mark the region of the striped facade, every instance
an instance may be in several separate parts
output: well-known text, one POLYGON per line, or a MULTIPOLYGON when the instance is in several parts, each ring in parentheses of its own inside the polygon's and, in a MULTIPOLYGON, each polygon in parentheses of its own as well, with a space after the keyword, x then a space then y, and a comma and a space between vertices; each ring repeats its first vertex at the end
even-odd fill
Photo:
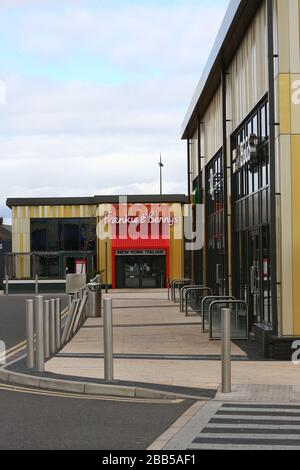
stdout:
MULTIPOLYGON (((30 229, 31 219, 47 219, 56 218, 60 219, 73 218, 87 218, 94 217, 99 221, 105 212, 112 212, 113 204, 76 205, 34 205, 30 206, 16 205, 12 207, 12 252, 16 254, 27 254, 31 252, 31 248, 30 229)), ((178 240, 174 233, 174 227, 171 227, 170 245, 170 278, 184 278, 184 254, 183 231, 183 224, 181 223, 179 227, 182 236, 178 240)), ((19 256, 16 269, 17 275, 20 279, 30 278, 30 260, 24 256, 19 256)), ((98 238, 97 241, 97 270, 104 272, 106 267, 105 250, 105 240, 98 238)), ((108 240, 108 274, 107 281, 109 285, 113 285, 112 254, 112 240, 108 240)), ((182 215, 182 204, 169 203, 175 215, 182 215)))
MULTIPOLYGON (((272 100, 274 85, 274 116, 269 116, 270 136, 274 136, 274 150, 271 157, 275 161, 271 165, 275 180, 271 184, 271 210, 275 212, 270 224, 272 239, 277 241, 271 257, 276 260, 276 272, 272 274, 273 289, 272 309, 277 311, 273 333, 279 339, 298 338, 300 334, 300 263, 300 71, 300 0, 266 0, 249 2, 241 0, 232 0, 207 66, 192 101, 183 126, 183 139, 188 139, 189 186, 195 189, 195 182, 201 170, 203 196, 207 190, 204 172, 219 151, 224 157, 226 197, 224 222, 227 229, 226 241, 228 294, 232 294, 233 284, 233 264, 236 254, 232 240, 234 229, 233 204, 232 139, 237 131, 255 110, 263 100, 272 100), (273 60, 270 60, 270 43, 272 37, 273 60), (272 15, 273 28, 270 27, 270 10, 272 15), (270 70, 275 74, 270 77, 270 70)), ((205 282, 207 275, 206 250, 204 249, 202 265, 192 269, 200 269, 202 278, 205 282)))

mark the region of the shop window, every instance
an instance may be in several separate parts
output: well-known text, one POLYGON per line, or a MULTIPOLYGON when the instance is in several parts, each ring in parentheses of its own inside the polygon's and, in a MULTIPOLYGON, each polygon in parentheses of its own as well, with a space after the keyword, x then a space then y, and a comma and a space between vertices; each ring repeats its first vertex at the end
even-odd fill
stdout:
POLYGON ((47 228, 46 221, 33 221, 31 224, 31 243, 32 251, 46 251, 47 249, 47 228))
POLYGON ((72 219, 31 219, 31 252, 47 252, 70 251, 96 251, 96 222, 94 218, 72 219))

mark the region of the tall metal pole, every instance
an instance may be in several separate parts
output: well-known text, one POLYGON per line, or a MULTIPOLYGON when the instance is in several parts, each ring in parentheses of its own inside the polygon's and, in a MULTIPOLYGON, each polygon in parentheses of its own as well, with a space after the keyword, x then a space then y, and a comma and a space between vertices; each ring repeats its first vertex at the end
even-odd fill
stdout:
POLYGON ((27 357, 26 362, 28 369, 34 369, 35 365, 34 350, 34 302, 31 298, 30 300, 26 300, 26 328, 27 350, 27 357))
POLYGON ((160 154, 160 161, 158 165, 159 165, 160 173, 160 194, 162 197, 163 193, 163 180, 162 173, 164 166, 164 164, 162 162, 162 157, 160 154))
POLYGON ((104 345, 104 372, 105 380, 110 382, 113 381, 113 330, 112 307, 112 298, 105 298, 103 303, 104 309, 103 323, 104 345))
MULTIPOLYGON (((188 203, 190 206, 192 202, 191 193, 191 146, 191 142, 189 138, 188 137, 187 144, 187 168, 188 178, 187 182, 188 188, 188 203)), ((187 268, 187 277, 192 279, 193 265, 192 267, 193 261, 193 259, 192 250, 188 253, 187 260, 188 265, 187 268)), ((187 222, 190 223, 190 220, 187 222)), ((189 206, 189 210, 190 212, 190 208, 189 206)))
POLYGON ((108 238, 106 238, 105 241, 105 289, 106 295, 108 292, 108 238))
POLYGON ((35 299, 35 314, 36 336, 36 369, 40 372, 44 372, 44 310, 43 312, 44 306, 44 301, 43 296, 37 296, 35 299))
POLYGON ((231 393, 231 313, 230 309, 222 309, 221 315, 222 319, 221 318, 222 340, 222 393, 231 393))
POLYGON ((227 149, 227 115, 226 96, 227 90, 226 85, 226 71, 225 66, 222 62, 221 80, 222 98, 222 142, 223 156, 224 190, 224 209, 223 213, 224 237, 225 252, 224 259, 224 267, 223 271, 224 275, 224 281, 222 278, 222 286, 225 279, 225 284, 224 286, 226 295, 229 296, 229 259, 228 255, 229 245, 228 223, 229 217, 228 190, 228 172, 227 149))
POLYGON ((277 336, 279 331, 278 314, 278 298, 277 291, 278 283, 277 274, 277 220, 276 201, 277 197, 276 182, 276 144, 275 140, 276 135, 275 128, 276 123, 275 114, 275 94, 274 71, 274 27, 273 18, 274 4, 273 0, 267 0, 267 25, 268 47, 268 67, 269 121, 269 148, 270 170, 270 240, 271 282, 272 304, 272 314, 273 334, 277 336))

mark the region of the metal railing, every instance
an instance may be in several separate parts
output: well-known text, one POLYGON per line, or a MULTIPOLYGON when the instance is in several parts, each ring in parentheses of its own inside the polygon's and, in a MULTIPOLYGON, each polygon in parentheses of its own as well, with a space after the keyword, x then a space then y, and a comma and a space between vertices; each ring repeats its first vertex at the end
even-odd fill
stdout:
POLYGON ((185 286, 180 289, 180 312, 184 312, 185 308, 186 297, 185 296, 186 290, 190 289, 191 287, 199 289, 202 288, 206 288, 206 286, 202 285, 194 285, 192 286, 188 285, 190 286, 185 286))
POLYGON ((192 309, 193 313, 201 313, 201 303, 203 298, 209 296, 213 294, 212 289, 208 287, 191 287, 185 290, 185 314, 187 318, 189 315, 189 305, 192 309))
POLYGON ((174 279, 169 282, 168 287, 168 300, 170 300, 170 291, 171 293, 171 300, 175 302, 176 303, 177 302, 177 298, 176 291, 179 290, 180 292, 180 287, 184 287, 185 286, 190 285, 194 282, 192 279, 186 278, 182 278, 184 279, 174 279))
POLYGON ((222 336, 222 309, 229 309, 231 317, 231 340, 249 340, 249 323, 248 306, 245 301, 237 300, 216 300, 209 305, 209 334, 210 340, 220 340, 222 336))
MULTIPOLYGON (((5 253, 5 272, 6 286, 8 280, 17 281, 35 281, 37 287, 40 280, 58 280, 65 279, 67 270, 64 268, 65 258, 75 258, 88 260, 94 253, 89 251, 87 252, 81 251, 77 253, 75 252, 61 251, 63 252, 41 252, 19 253, 5 253)), ((90 277, 90 272, 87 273, 90 277)))
POLYGON ((43 372, 45 367, 45 361, 64 347, 70 341, 83 325, 88 316, 101 316, 102 312, 101 305, 101 286, 95 278, 93 282, 80 289, 73 294, 69 296, 69 303, 67 308, 61 311, 61 299, 58 298, 49 300, 40 295, 36 296, 34 300, 32 299, 26 300, 26 327, 27 349, 27 366, 30 370, 36 368, 39 372, 43 372), (92 302, 93 308, 98 310, 92 312, 87 307, 92 296, 97 294, 100 291, 97 302, 92 302))
POLYGON ((236 300, 236 298, 232 296, 207 296, 209 297, 204 297, 201 302, 201 309, 202 325, 202 329, 204 333, 209 332, 209 307, 212 302, 219 300, 225 300, 223 301, 230 300, 236 300))

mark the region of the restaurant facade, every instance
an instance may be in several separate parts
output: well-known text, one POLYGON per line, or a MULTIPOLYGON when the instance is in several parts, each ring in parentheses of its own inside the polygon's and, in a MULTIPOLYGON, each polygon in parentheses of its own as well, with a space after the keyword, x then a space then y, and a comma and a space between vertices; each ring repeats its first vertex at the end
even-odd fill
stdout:
POLYGON ((131 289, 165 288, 169 278, 184 278, 184 235, 183 220, 184 206, 187 202, 187 197, 183 195, 157 196, 98 196, 87 198, 10 199, 6 201, 12 212, 12 253, 7 256, 6 267, 10 290, 32 291, 37 277, 42 290, 65 290, 66 274, 87 274, 88 279, 97 273, 102 273, 102 283, 112 288, 131 289))
POLYGON ((216 295, 234 295, 237 299, 246 301, 249 308, 250 331, 262 345, 265 357, 291 358, 293 342, 300 337, 300 213, 300 0, 232 0, 183 124, 182 137, 187 143, 188 181, 189 200, 195 204, 203 203, 205 207, 205 244, 203 250, 190 254, 190 272, 199 282, 211 287, 216 295))

